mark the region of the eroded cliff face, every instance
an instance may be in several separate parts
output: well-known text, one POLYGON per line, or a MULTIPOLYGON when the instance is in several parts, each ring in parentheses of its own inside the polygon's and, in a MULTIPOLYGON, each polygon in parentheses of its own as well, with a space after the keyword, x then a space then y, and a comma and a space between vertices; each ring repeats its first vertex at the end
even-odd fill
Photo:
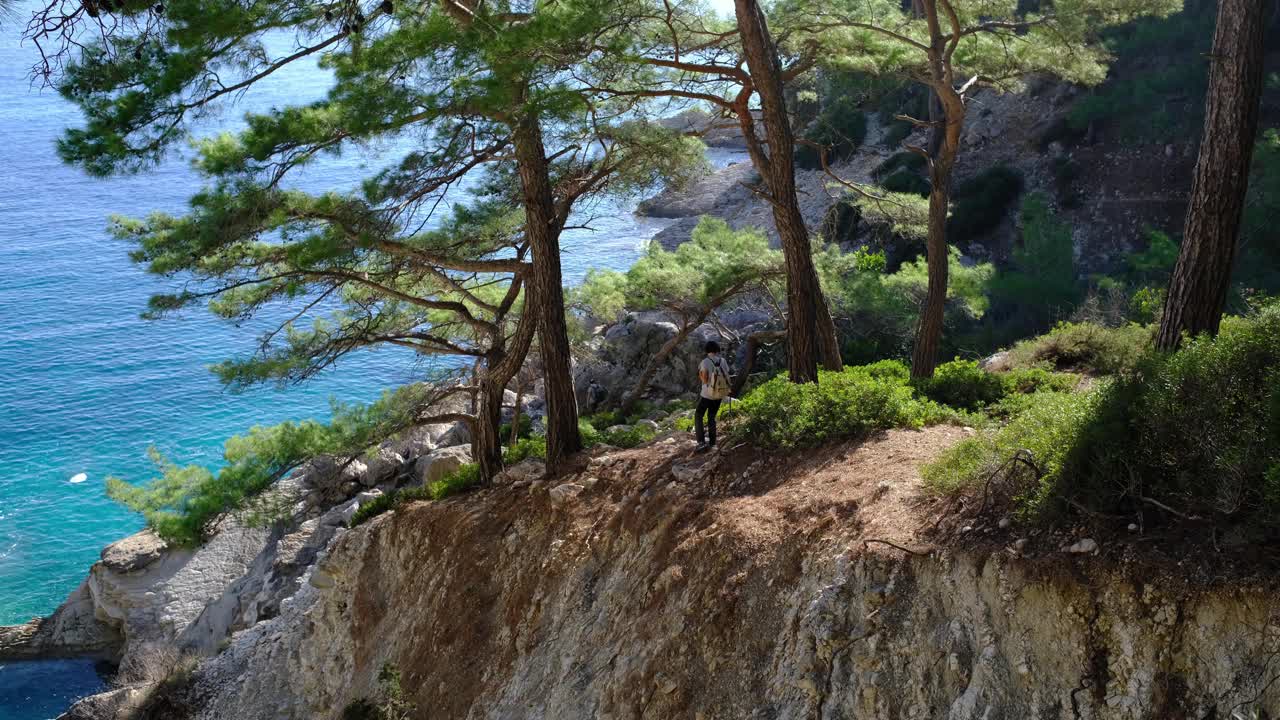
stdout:
POLYGON ((958 553, 929 548, 914 536, 922 514, 914 466, 963 431, 936 427, 922 432, 897 431, 865 445, 834 448, 804 459, 728 458, 689 465, 686 444, 673 438, 642 450, 599 454, 568 479, 503 487, 445 502, 412 505, 340 534, 275 617, 237 633, 227 648, 198 667, 188 695, 201 718, 337 718, 354 699, 378 697, 378 670, 392 662, 420 718, 921 718, 1189 718, 1274 717, 1280 710, 1280 615, 1272 594, 1261 588, 1191 589, 1168 579, 1134 582, 1141 574, 1092 557, 1059 553, 1034 562, 1006 552, 958 553), (566 481, 580 488, 555 492, 566 481))

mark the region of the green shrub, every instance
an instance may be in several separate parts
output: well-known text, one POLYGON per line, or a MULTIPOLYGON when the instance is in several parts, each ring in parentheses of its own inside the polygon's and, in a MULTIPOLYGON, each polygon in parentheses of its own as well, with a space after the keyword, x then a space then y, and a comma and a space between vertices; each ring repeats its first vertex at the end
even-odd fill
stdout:
POLYGON ((888 123, 883 134, 881 142, 885 147, 894 148, 898 147, 914 131, 914 125, 907 121, 894 119, 888 123))
POLYGON ((608 445, 621 448, 635 448, 653 439, 656 433, 653 429, 642 425, 630 425, 611 432, 607 430, 601 434, 601 442, 608 445))
POLYGON ((533 437, 522 438, 513 446, 509 446, 504 449, 504 464, 508 466, 516 464, 526 459, 531 458, 545 460, 546 456, 546 439, 544 435, 531 436, 533 437))
POLYGON ((1010 349, 1006 365, 1011 368, 1039 366, 1044 363, 1058 369, 1068 369, 1097 374, 1112 374, 1134 367, 1150 343, 1155 328, 1131 324, 1116 328, 1111 328, 1089 323, 1071 323, 1063 322, 1045 335, 1020 342, 1010 349))
POLYGON ((1175 354, 1148 352, 1134 368, 1087 395, 1042 392, 1026 396, 1025 406, 1004 429, 975 437, 955 447, 923 472, 928 484, 942 493, 977 487, 1018 450, 1027 450, 1042 474, 1038 483, 1020 488, 1014 501, 1020 518, 1044 522, 1071 508, 1086 508, 1091 516, 1144 517, 1148 526, 1199 519, 1240 528, 1244 536, 1260 540, 1280 537, 1280 306, 1270 305, 1253 318, 1227 318, 1219 336, 1194 338, 1175 354))
POLYGON ((406 487, 383 494, 361 505, 357 510, 349 523, 349 527, 355 527, 385 512, 396 509, 409 502, 424 500, 440 500, 457 495, 478 487, 480 483, 480 470, 478 464, 470 463, 462 466, 440 479, 425 486, 406 487))
MULTIPOLYGON (((532 418, 526 414, 520 414, 519 423, 518 439, 529 438, 532 434, 532 418)), ((511 436, 511 423, 503 423, 500 427, 498 437, 504 441, 508 440, 511 436)))
POLYGON ((764 448, 791 449, 816 446, 832 440, 864 436, 873 431, 895 427, 919 427, 954 417, 953 413, 931 401, 917 398, 906 378, 899 372, 900 364, 879 364, 872 368, 853 366, 839 372, 820 371, 818 383, 794 384, 782 375, 761 385, 736 404, 730 414, 735 436, 747 438, 764 448))
POLYGON ((1021 173, 1004 165, 997 165, 958 185, 953 195, 954 204, 948 224, 948 237, 951 242, 966 243, 997 227, 1007 214, 1008 209, 1022 191, 1023 181, 1021 173))
POLYGON ((388 663, 381 668, 378 678, 380 700, 376 702, 367 698, 357 699, 344 708, 342 720, 408 720, 416 710, 416 706, 405 699, 405 693, 402 687, 402 675, 395 665, 388 663))
POLYGON ((878 180, 889 176, 901 170, 905 170, 915 173, 920 173, 925 169, 927 162, 925 157, 913 152, 899 152, 892 155, 877 166, 872 173, 872 177, 878 180))
POLYGON ((1050 327, 1054 320, 1067 316, 1083 299, 1083 290, 1075 271, 1073 237, 1069 226, 1059 220, 1049 207, 1046 198, 1038 193, 1029 193, 1022 203, 1022 244, 1013 250, 1011 267, 1000 271, 991 283, 991 293, 1005 327, 1018 333, 1015 337, 1041 332, 1050 327))
POLYGON ((1052 165, 1055 193, 1058 200, 1062 207, 1070 209, 1079 207, 1083 200, 1083 193, 1078 184, 1081 168, 1079 164, 1067 157, 1058 157, 1053 160, 1052 165))
POLYGON ((460 494, 479 486, 481 481, 480 468, 478 464, 472 463, 463 465, 454 471, 427 486, 428 495, 433 500, 440 500, 460 494))
POLYGON ((381 495, 361 505, 356 511, 349 522, 349 527, 355 527, 379 515, 395 509, 408 502, 431 499, 428 488, 421 486, 416 486, 392 491, 381 495))
POLYGON ((1044 506, 1045 500, 1060 481, 1064 465, 1075 439, 1092 418, 1097 404, 1096 393, 1082 394, 1041 392, 1023 396, 1017 402, 1020 407, 1008 424, 994 431, 982 431, 945 451, 938 460, 923 467, 922 476, 928 488, 943 494, 979 490, 993 472, 1020 451, 1027 453, 1043 473, 1040 484, 1021 489, 1015 500, 1022 519, 1032 519, 1044 506))
POLYGON ((967 410, 977 410, 1002 399, 1006 393, 1005 381, 998 375, 979 368, 976 361, 957 359, 938 366, 933 377, 915 380, 915 387, 921 394, 939 403, 967 410))
MULTIPOLYGON (((867 117, 850 98, 840 97, 823 110, 814 122, 802 135, 803 139, 827 147, 827 162, 833 162, 850 156, 865 140, 867 129, 867 117)), ((818 169, 822 168, 820 153, 818 149, 807 143, 798 142, 795 151, 796 166, 806 169, 818 169)))
POLYGON ((1079 382, 1079 378, 1073 374, 1052 372, 1042 367, 1032 367, 1028 368, 1016 368, 999 374, 1005 385, 1006 395, 1023 395, 1043 391, 1064 392, 1071 391, 1079 382))
POLYGON ((906 193, 927 197, 931 191, 931 185, 928 180, 916 173, 905 169, 901 169, 885 177, 880 184, 883 189, 891 192, 906 193))

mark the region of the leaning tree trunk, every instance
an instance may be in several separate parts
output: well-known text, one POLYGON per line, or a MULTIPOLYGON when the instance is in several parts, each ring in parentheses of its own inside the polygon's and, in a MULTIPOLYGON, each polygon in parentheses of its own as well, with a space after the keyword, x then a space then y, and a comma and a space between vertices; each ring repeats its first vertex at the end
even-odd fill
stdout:
POLYGON ((540 352, 544 371, 546 415, 547 469, 553 474, 564 457, 583 449, 578 426, 578 413, 570 366, 571 357, 565 316, 559 238, 562 227, 555 205, 539 119, 531 113, 526 113, 513 130, 513 141, 525 208, 525 233, 533 257, 526 312, 538 313, 540 352))
POLYGON ((809 234, 798 204, 794 165, 794 136, 787 113, 782 74, 777 52, 757 0, 735 0, 736 15, 745 57, 755 91, 759 95, 768 149, 767 155, 755 135, 753 118, 744 97, 737 112, 755 166, 760 173, 767 189, 785 260, 788 309, 788 366, 792 382, 816 382, 818 359, 826 369, 839 370, 842 364, 835 328, 813 265, 809 234))
MULTIPOLYGON (((502 406, 506 387, 519 371, 528 355, 539 321, 526 302, 525 311, 520 315, 513 338, 508 341, 505 336, 505 323, 499 318, 490 340, 492 349, 486 354, 484 367, 479 371, 476 385, 478 390, 474 411, 475 422, 472 427, 472 452, 475 462, 479 465, 482 481, 487 483, 503 469, 502 440, 500 435, 502 406)), ((522 279, 516 278, 513 290, 518 290, 522 279)))
POLYGON ((1220 0, 1210 70, 1204 129, 1192 186, 1182 245, 1169 287, 1156 342, 1160 350, 1175 350, 1184 334, 1217 333, 1228 292, 1248 183, 1248 173, 1258 122, 1263 73, 1265 3, 1261 0, 1220 0))
POLYGON ((918 323, 913 351, 911 374, 913 378, 928 378, 933 376, 937 363, 939 346, 943 330, 948 281, 948 251, 946 229, 954 167, 960 146, 960 137, 965 117, 964 99, 955 88, 946 48, 947 36, 943 35, 938 20, 936 0, 922 0, 933 44, 929 52, 932 81, 930 85, 941 107, 942 128, 935 153, 930 154, 930 177, 932 185, 929 200, 927 251, 927 268, 928 280, 926 296, 918 323))

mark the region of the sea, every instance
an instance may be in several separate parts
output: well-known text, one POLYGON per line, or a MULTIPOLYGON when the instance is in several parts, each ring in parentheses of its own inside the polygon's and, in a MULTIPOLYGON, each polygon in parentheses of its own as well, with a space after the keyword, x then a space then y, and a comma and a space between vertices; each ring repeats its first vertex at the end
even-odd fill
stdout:
MULTIPOLYGON (((15 624, 50 613, 78 585, 104 545, 141 529, 142 519, 105 497, 104 482, 109 475, 140 483, 155 475, 146 451, 153 446, 174 462, 218 465, 224 439, 254 426, 330 415, 331 402, 368 402, 396 385, 429 376, 439 365, 404 351, 367 350, 305 384, 229 393, 208 370, 209 364, 252 352, 263 322, 230 323, 195 308, 176 318, 152 321, 139 318, 150 294, 172 289, 172 281, 150 275, 128 259, 129 246, 106 232, 111 215, 141 216, 153 211, 181 213, 202 182, 181 148, 157 167, 127 177, 96 179, 60 162, 54 144, 64 129, 82 124, 77 108, 30 79, 37 48, 21 41, 21 23, 36 3, 19 3, 18 18, 0 21, 0 624, 15 624)), ((105 681, 91 660, 0 662, 0 720, 45 720, 61 713, 75 698, 101 690, 105 681)), ((626 269, 667 221, 635 217, 633 200, 599 204, 581 218, 591 229, 571 230, 563 240, 566 282, 579 282, 590 268, 626 269)), ((200 134, 239 128, 244 113, 322 98, 331 80, 323 69, 311 65, 283 70, 202 125, 200 134)), ((309 191, 350 189, 412 148, 413 138, 401 138, 320 161, 293 184, 309 191)), ((711 162, 719 167, 744 158, 730 151, 710 151, 711 162)))

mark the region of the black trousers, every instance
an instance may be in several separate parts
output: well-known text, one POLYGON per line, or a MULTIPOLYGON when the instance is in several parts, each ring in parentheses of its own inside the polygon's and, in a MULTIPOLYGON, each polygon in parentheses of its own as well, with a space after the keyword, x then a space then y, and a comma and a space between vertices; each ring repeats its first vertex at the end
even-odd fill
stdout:
POLYGON ((706 414, 707 418, 706 428, 709 432, 709 443, 713 446, 716 442, 717 429, 716 418, 722 401, 700 397, 695 410, 695 431, 698 443, 701 444, 705 442, 703 415, 706 414))

